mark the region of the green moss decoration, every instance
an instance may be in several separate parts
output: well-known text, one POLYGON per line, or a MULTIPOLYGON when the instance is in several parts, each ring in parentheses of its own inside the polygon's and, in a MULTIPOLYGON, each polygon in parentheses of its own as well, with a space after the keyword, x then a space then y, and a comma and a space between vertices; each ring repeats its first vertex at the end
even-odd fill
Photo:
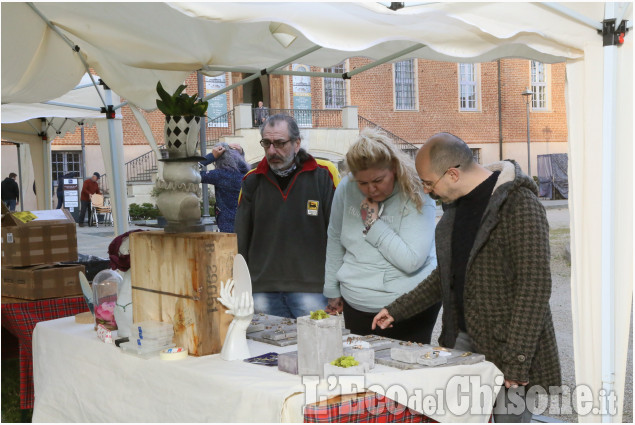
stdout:
POLYGON ((340 367, 346 368, 359 365, 359 362, 355 360, 356 359, 352 356, 342 356, 335 360, 330 363, 330 364, 335 366, 340 367))
POLYGON ((330 317, 324 310, 318 310, 314 312, 312 310, 310 313, 310 318, 314 320, 317 320, 326 319, 330 317))

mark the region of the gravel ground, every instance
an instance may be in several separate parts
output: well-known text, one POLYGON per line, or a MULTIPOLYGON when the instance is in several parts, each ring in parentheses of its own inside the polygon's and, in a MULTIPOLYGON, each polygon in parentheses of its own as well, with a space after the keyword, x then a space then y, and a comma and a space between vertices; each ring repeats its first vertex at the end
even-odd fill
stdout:
MULTIPOLYGON (((569 245, 570 238, 569 229, 569 212, 567 208, 547 209, 547 214, 550 226, 552 285, 552 296, 550 302, 560 357, 563 384, 573 388, 575 384, 575 370, 573 350, 572 320, 571 315, 570 263, 566 251, 569 245)), ((633 395, 632 391, 633 383, 633 338, 632 326, 631 324, 629 350, 627 361, 627 377, 626 375, 623 419, 623 423, 633 423, 633 395)), ((544 415, 558 421, 569 422, 578 422, 577 414, 553 415, 546 411, 544 415)), ((441 313, 435 327, 432 338, 433 343, 436 343, 441 330, 441 313)))

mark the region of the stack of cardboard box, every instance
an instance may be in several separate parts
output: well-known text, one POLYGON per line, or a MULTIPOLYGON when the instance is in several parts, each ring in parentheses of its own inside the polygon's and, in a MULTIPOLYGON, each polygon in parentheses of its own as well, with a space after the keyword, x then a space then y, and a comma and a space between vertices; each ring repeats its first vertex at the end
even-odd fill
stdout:
POLYGON ((78 273, 85 270, 84 265, 68 264, 58 264, 64 261, 77 261, 78 257, 76 226, 72 216, 65 209, 8 213, 3 215, 1 220, 2 248, 2 296, 34 300, 78 295, 82 294, 78 273))

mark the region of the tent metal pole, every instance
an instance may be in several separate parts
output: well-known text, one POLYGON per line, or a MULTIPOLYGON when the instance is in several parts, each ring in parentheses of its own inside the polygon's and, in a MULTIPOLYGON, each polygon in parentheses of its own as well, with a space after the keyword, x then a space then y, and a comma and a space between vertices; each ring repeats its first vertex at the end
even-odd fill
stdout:
POLYGON ((101 108, 97 107, 93 107, 81 105, 67 104, 58 102, 50 101, 44 101, 46 102, 41 102, 39 103, 55 106, 67 107, 70 108, 87 110, 100 112, 101 108))
POLYGON ((19 199, 23 201, 21 202, 20 203, 20 211, 24 211, 24 194, 23 189, 22 174, 21 159, 20 144, 16 143, 15 144, 15 145, 17 149, 18 169, 19 189, 19 199))
POLYGON ((577 21, 587 25, 600 31, 602 30, 602 23, 594 20, 586 16, 566 7, 559 3, 549 2, 539 3, 539 4, 547 7, 557 11, 577 21))
POLYGON ((349 78, 360 73, 393 60, 424 47, 426 46, 424 44, 418 43, 406 49, 400 51, 371 63, 364 66, 359 67, 352 71, 344 73, 343 78, 349 78))
POLYGON ((80 47, 74 43, 66 36, 42 13, 35 6, 32 2, 25 3, 46 23, 48 27, 62 38, 71 48, 78 56, 91 80, 105 108, 107 105, 90 71, 90 67, 83 56, 80 52, 80 47))
MULTIPOLYGON (((615 208, 614 176, 615 162, 617 78, 617 45, 612 44, 603 46, 603 101, 602 134, 602 170, 601 174, 602 190, 601 229, 601 324, 601 349, 602 389, 606 392, 605 397, 610 395, 614 392, 615 376, 615 287, 614 264, 614 238, 615 232, 613 212, 615 208)), ((608 1, 605 5, 605 19, 615 19, 615 3, 608 1)), ((602 412, 602 423, 612 423, 612 416, 607 412, 602 412)))
POLYGON ((258 78, 262 75, 268 74, 273 71, 290 63, 297 59, 307 55, 317 50, 321 49, 321 46, 314 46, 278 63, 277 63, 250 76, 240 81, 215 92, 203 98, 204 101, 211 99, 235 88, 243 85, 258 78))
POLYGON ((81 144, 82 160, 82 179, 86 179, 86 160, 85 139, 85 130, 84 123, 83 121, 80 125, 81 144))
POLYGON ((44 197, 44 209, 52 209, 51 188, 51 181, 52 177, 51 168, 51 143, 47 136, 46 129, 47 131, 47 124, 46 119, 42 119, 42 130, 44 146, 43 149, 43 173, 44 187, 39 189, 43 191, 44 197))
POLYGON ((117 110, 123 107, 124 106, 128 105, 128 102, 126 101, 122 103, 114 107, 113 106, 113 110, 117 110))
MULTIPOLYGON (((127 194, 121 192, 121 183, 122 176, 125 176, 125 170, 122 170, 123 158, 120 158, 119 151, 115 137, 115 130, 114 119, 107 119, 110 149, 109 149, 112 168, 113 195, 112 198, 114 202, 111 202, 111 207, 116 213, 114 216, 115 236, 120 235, 126 232, 128 222, 127 221, 128 216, 126 210, 124 210, 124 203, 127 209, 127 194)), ((109 105, 112 101, 112 93, 110 89, 105 89, 104 92, 109 105)))
POLYGON ((316 72, 296 71, 280 70, 270 72, 270 74, 275 75, 280 75, 303 76, 316 77, 333 78, 343 78, 343 73, 316 72))
MULTIPOLYGON (((199 130, 199 135, 201 156, 205 157, 207 153, 207 149, 206 128, 207 124, 206 122, 207 114, 201 118, 199 130)), ((206 218, 210 217, 209 210, 209 199, 208 184, 202 182, 202 194, 203 208, 202 217, 206 218)), ((198 70, 197 75, 198 95, 201 99, 205 93, 205 80, 203 74, 198 70)), ((206 165, 203 170, 207 170, 206 165)))
POLYGON ((258 69, 244 67, 238 67, 216 66, 205 66, 199 71, 204 73, 207 72, 228 72, 249 73, 253 73, 261 71, 258 69))

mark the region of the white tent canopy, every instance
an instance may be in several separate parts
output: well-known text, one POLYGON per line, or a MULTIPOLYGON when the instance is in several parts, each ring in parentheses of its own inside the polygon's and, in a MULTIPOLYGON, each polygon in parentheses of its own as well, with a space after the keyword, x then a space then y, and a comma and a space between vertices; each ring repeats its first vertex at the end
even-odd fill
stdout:
MULTIPOLYGON (((464 62, 487 61, 503 57, 520 57, 548 62, 567 61, 567 95, 571 186, 570 199, 572 254, 572 294, 577 383, 590 385, 596 396, 600 388, 615 389, 621 410, 609 420, 620 422, 632 296, 633 178, 632 33, 626 33, 624 45, 603 47, 603 37, 597 33, 604 18, 627 19, 631 28, 632 10, 630 3, 430 3, 393 11, 377 3, 36 3, 33 8, 24 3, 2 3, 2 103, 46 101, 64 94, 77 84, 87 62, 120 96, 143 109, 154 109, 156 81, 161 80, 168 91, 180 84, 189 73, 198 70, 212 74, 232 69, 272 72, 293 61, 316 66, 331 66, 348 57, 365 56, 379 60, 409 48, 414 49, 400 56, 464 62), (37 13, 56 26, 53 30, 37 13), (76 54, 70 46, 80 47, 76 54)), ((596 421, 599 416, 586 415, 579 420, 596 421)))
MULTIPOLYGON (((92 84, 99 81, 99 77, 85 74, 76 88, 57 98, 39 103, 3 103, 1 107, 2 139, 17 142, 21 153, 20 160, 25 177, 22 181, 30 181, 28 162, 32 162, 36 186, 41 189, 36 193, 38 209, 49 209, 51 204, 51 142, 55 139, 75 130, 80 123, 97 126, 102 151, 110 187, 116 200, 115 205, 126 202, 125 179, 114 179, 115 174, 111 158, 111 146, 115 146, 123 158, 122 137, 111 139, 110 134, 107 130, 108 121, 102 109, 106 104, 105 99, 109 92, 101 86, 92 84)), ((113 208, 114 219, 122 226, 119 233, 125 231, 127 224, 127 215, 123 215, 117 208, 113 208), (120 214, 122 219, 117 219, 120 214)), ((114 121, 116 128, 121 128, 122 115, 115 115, 114 121)), ((115 104, 119 104, 119 97, 111 94, 111 99, 115 104)), ((114 137, 119 132, 113 132, 114 137)))

